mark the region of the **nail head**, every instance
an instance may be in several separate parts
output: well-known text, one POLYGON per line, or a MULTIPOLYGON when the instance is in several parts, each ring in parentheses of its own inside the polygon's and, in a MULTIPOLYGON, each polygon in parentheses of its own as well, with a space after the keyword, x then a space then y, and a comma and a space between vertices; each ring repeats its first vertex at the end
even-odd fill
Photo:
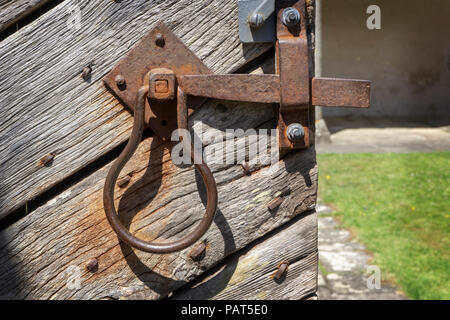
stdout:
POLYGON ((118 87, 121 88, 125 86, 126 85, 126 81, 124 77, 120 74, 115 77, 115 81, 118 87))
POLYGON ((98 266, 98 260, 94 258, 92 259, 86 264, 86 268, 88 271, 95 272, 97 270, 98 266))
POLYGON ((165 40, 162 34, 161 33, 157 33, 155 38, 155 42, 157 46, 162 47, 165 45, 165 40))
POLYGON ((278 280, 282 278, 286 273, 288 269, 289 263, 287 262, 282 262, 278 267, 278 268, 273 277, 276 280, 278 280))

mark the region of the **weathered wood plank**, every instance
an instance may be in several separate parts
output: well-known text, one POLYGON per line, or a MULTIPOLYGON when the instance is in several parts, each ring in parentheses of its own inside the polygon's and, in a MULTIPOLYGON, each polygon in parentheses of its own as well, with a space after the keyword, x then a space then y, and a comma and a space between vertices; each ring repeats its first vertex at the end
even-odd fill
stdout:
POLYGON ((215 72, 231 72, 270 48, 271 44, 242 46, 238 40, 237 5, 235 0, 183 0, 155 1, 77 1, 81 16, 78 30, 72 1, 66 1, 0 43, 0 127, 0 218, 32 199, 126 140, 129 135, 132 122, 130 114, 103 86, 101 79, 126 52, 159 20, 163 21, 215 72), (51 152, 57 154, 50 167, 42 167, 38 165, 40 159, 51 152), (91 77, 87 82, 80 78, 81 69, 90 63, 94 63, 91 77))
POLYGON ((305 216, 298 217, 274 233, 259 240, 244 251, 230 257, 222 264, 214 268, 180 290, 175 292, 171 298, 179 300, 208 299, 252 299, 273 300, 302 299, 315 293, 317 289, 317 265, 318 261, 317 246, 317 213, 310 213, 305 216), (285 261, 289 262, 289 267, 286 275, 278 280, 272 278, 280 263, 285 261))
MULTIPOLYGON (((184 285, 215 265, 226 257, 304 212, 314 209, 317 189, 317 172, 314 147, 307 150, 292 153, 279 162, 279 167, 269 174, 263 164, 251 164, 252 174, 247 177, 239 165, 215 164, 211 167, 218 185, 219 201, 217 216, 213 225, 204 237, 209 243, 204 259, 199 262, 192 261, 188 256, 190 249, 167 255, 154 255, 132 250, 118 240, 108 224, 103 210, 102 195, 103 184, 109 165, 77 184, 0 233, 0 298, 62 299, 133 298, 161 298, 184 285), (267 202, 279 195, 288 185, 291 191, 277 211, 271 212, 266 207, 267 202), (80 269, 81 282, 79 288, 69 289, 67 283, 72 284, 70 275, 65 272, 72 266, 80 269), (99 264, 96 273, 89 272, 83 268, 92 258, 96 258, 99 264)), ((191 168, 178 168, 171 163, 169 152, 155 139, 149 138, 141 144, 138 151, 122 172, 121 176, 132 174, 130 185, 124 189, 117 189, 116 198, 121 218, 131 231, 144 239, 160 241, 175 240, 191 231, 202 216, 206 199, 204 191, 198 193, 197 188, 201 181, 191 168)), ((189 124, 210 137, 228 128, 275 128, 275 106, 219 101, 209 101, 203 108, 194 114, 189 124), (200 119, 204 123, 200 129, 200 119)), ((206 143, 205 154, 224 149, 220 143, 206 143)), ((235 136, 225 136, 226 140, 235 141, 235 136)), ((239 143, 246 137, 238 137, 235 143, 239 143)), ((275 143, 277 136, 271 136, 271 142, 275 143)), ((227 153, 235 153, 230 148, 225 148, 227 153)), ((258 135, 258 140, 250 143, 258 143, 262 137, 258 135)))
POLYGON ((0 32, 4 30, 18 21, 32 12, 38 9, 50 0, 0 0, 0 32))

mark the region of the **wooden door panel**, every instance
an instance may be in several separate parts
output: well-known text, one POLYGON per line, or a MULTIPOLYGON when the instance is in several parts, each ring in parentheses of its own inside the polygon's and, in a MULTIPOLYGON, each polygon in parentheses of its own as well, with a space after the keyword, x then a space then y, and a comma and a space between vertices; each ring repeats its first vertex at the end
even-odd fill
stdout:
MULTIPOLYGON (((219 201, 216 221, 203 238, 209 242, 205 258, 198 263, 187 257, 192 247, 177 253, 162 255, 150 254, 131 249, 119 241, 107 222, 103 208, 103 187, 105 177, 110 165, 104 167, 17 222, 0 232, 1 255, 0 280, 0 298, 65 299, 97 299, 105 297, 122 298, 161 298, 192 280, 221 261, 226 257, 289 221, 295 216, 314 209, 316 201, 317 185, 317 171, 314 148, 292 153, 279 162, 279 167, 271 174, 265 174, 264 167, 252 166, 252 175, 246 175, 240 165, 210 165, 218 186, 219 201), (69 267, 80 268, 82 281, 79 290, 69 290, 66 285, 70 278, 67 272, 69 267), (272 212, 268 210, 267 203, 279 195, 287 186, 292 190, 278 209, 272 212), (92 273, 84 269, 92 258, 98 259, 98 270, 92 273)), ((132 177, 128 188, 116 188, 117 206, 122 219, 132 232, 144 239, 162 241, 178 239, 190 232, 202 216, 205 205, 205 194, 200 181, 193 168, 179 168, 173 165, 168 151, 157 139, 147 138, 140 146, 137 152, 121 172, 121 178, 131 173, 132 177)), ((196 112, 190 120, 190 125, 203 119, 210 119, 210 129, 203 127, 207 135, 210 130, 214 136, 226 121, 226 127, 254 128, 275 126, 273 105, 259 105, 221 101, 209 101, 202 109, 202 114, 196 112), (228 111, 224 117, 215 116, 224 108, 228 111)), ((206 154, 210 148, 220 149, 217 144, 205 145, 206 154)), ((272 143, 276 142, 276 136, 272 136, 272 143)))
POLYGON ((32 12, 50 1, 48 0, 0 0, 0 32, 4 30, 32 12))
POLYGON ((225 260, 218 266, 209 271, 185 287, 174 293, 171 299, 184 300, 201 300, 205 299, 234 300, 267 300, 288 299, 295 300, 308 298, 314 295, 317 290, 317 265, 318 261, 317 244, 317 214, 312 212, 295 218, 290 222, 261 239, 250 245, 243 251, 225 260), (279 280, 274 279, 274 275, 280 264, 285 261, 290 263, 287 272, 279 280))

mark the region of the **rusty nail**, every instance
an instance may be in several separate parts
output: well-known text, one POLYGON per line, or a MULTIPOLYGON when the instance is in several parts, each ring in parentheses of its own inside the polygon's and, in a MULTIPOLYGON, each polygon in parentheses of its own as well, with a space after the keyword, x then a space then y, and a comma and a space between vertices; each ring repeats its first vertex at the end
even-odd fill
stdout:
POLYGON ((132 176, 128 175, 126 176, 117 182, 117 184, 119 188, 123 188, 127 186, 131 179, 131 177, 132 176))
POLYGON ((52 162, 56 154, 54 153, 50 153, 44 156, 44 157, 40 159, 38 167, 42 167, 46 166, 52 162))
POLYGON ((115 77, 115 81, 118 87, 121 88, 125 87, 126 83, 126 81, 124 77, 120 74, 115 77))
POLYGON ((189 257, 193 260, 200 260, 202 257, 206 249, 207 245, 207 240, 202 240, 194 249, 193 248, 189 254, 189 257))
POLYGON ((267 204, 267 208, 271 211, 273 211, 279 207, 282 204, 284 200, 282 197, 276 197, 267 204))
POLYGON ((247 161, 242 161, 240 164, 244 171, 246 175, 249 175, 251 173, 249 165, 247 161))
POLYGON ((277 280, 278 280, 283 277, 286 273, 288 269, 289 263, 287 262, 284 262, 280 263, 277 270, 273 276, 274 279, 277 280))
POLYGON ((92 71, 92 67, 89 65, 85 67, 84 67, 82 71, 81 77, 85 80, 87 80, 89 77, 92 71))
POLYGON ((86 269, 91 272, 95 272, 97 270, 98 266, 98 260, 95 258, 91 259, 86 265, 86 269))
POLYGON ((159 34, 156 34, 155 42, 157 46, 162 47, 165 45, 165 40, 162 34, 161 33, 157 33, 159 34))

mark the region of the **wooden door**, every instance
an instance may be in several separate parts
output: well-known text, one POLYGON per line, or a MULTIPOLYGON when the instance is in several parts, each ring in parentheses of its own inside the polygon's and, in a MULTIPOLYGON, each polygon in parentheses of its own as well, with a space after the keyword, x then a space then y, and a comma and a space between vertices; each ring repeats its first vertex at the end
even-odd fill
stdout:
MULTIPOLYGON (((102 194, 106 172, 129 138, 133 116, 105 87, 101 80, 124 54, 159 21, 163 21, 215 73, 249 72, 256 73, 273 73, 273 46, 269 44, 241 45, 238 33, 236 0, 119 1, 65 1, 42 10, 35 20, 0 41, 0 224, 0 299, 189 299, 300 299, 314 297, 317 285, 317 223, 315 210, 317 191, 317 167, 314 147, 291 153, 281 159, 278 168, 268 176, 259 165, 251 166, 247 175, 239 163, 232 165, 211 164, 218 188, 219 202, 215 222, 202 239, 208 243, 202 260, 193 260, 189 254, 196 245, 177 253, 158 255, 134 250, 118 240, 105 218, 102 194), (289 261, 289 268, 285 276, 276 281, 273 277, 279 263, 289 261), (266 205, 280 195, 283 201, 277 209, 270 211, 266 205), (90 74, 82 78, 82 70, 89 66, 90 74)), ((116 188, 117 206, 123 220, 134 234, 149 240, 164 241, 177 239, 188 233, 200 219, 205 205, 205 193, 193 167, 177 167, 170 161, 170 151, 164 143, 148 134, 131 160, 122 171, 120 178, 129 177, 128 185, 116 188)), ((189 127, 211 136, 229 129, 276 128, 276 105, 209 100, 189 119, 189 127)), ((1 3, 0 32, 48 1, 14 1, 1 3)), ((307 2, 312 33, 314 11, 313 1, 307 2)), ((204 149, 218 147, 205 142, 204 149)))

